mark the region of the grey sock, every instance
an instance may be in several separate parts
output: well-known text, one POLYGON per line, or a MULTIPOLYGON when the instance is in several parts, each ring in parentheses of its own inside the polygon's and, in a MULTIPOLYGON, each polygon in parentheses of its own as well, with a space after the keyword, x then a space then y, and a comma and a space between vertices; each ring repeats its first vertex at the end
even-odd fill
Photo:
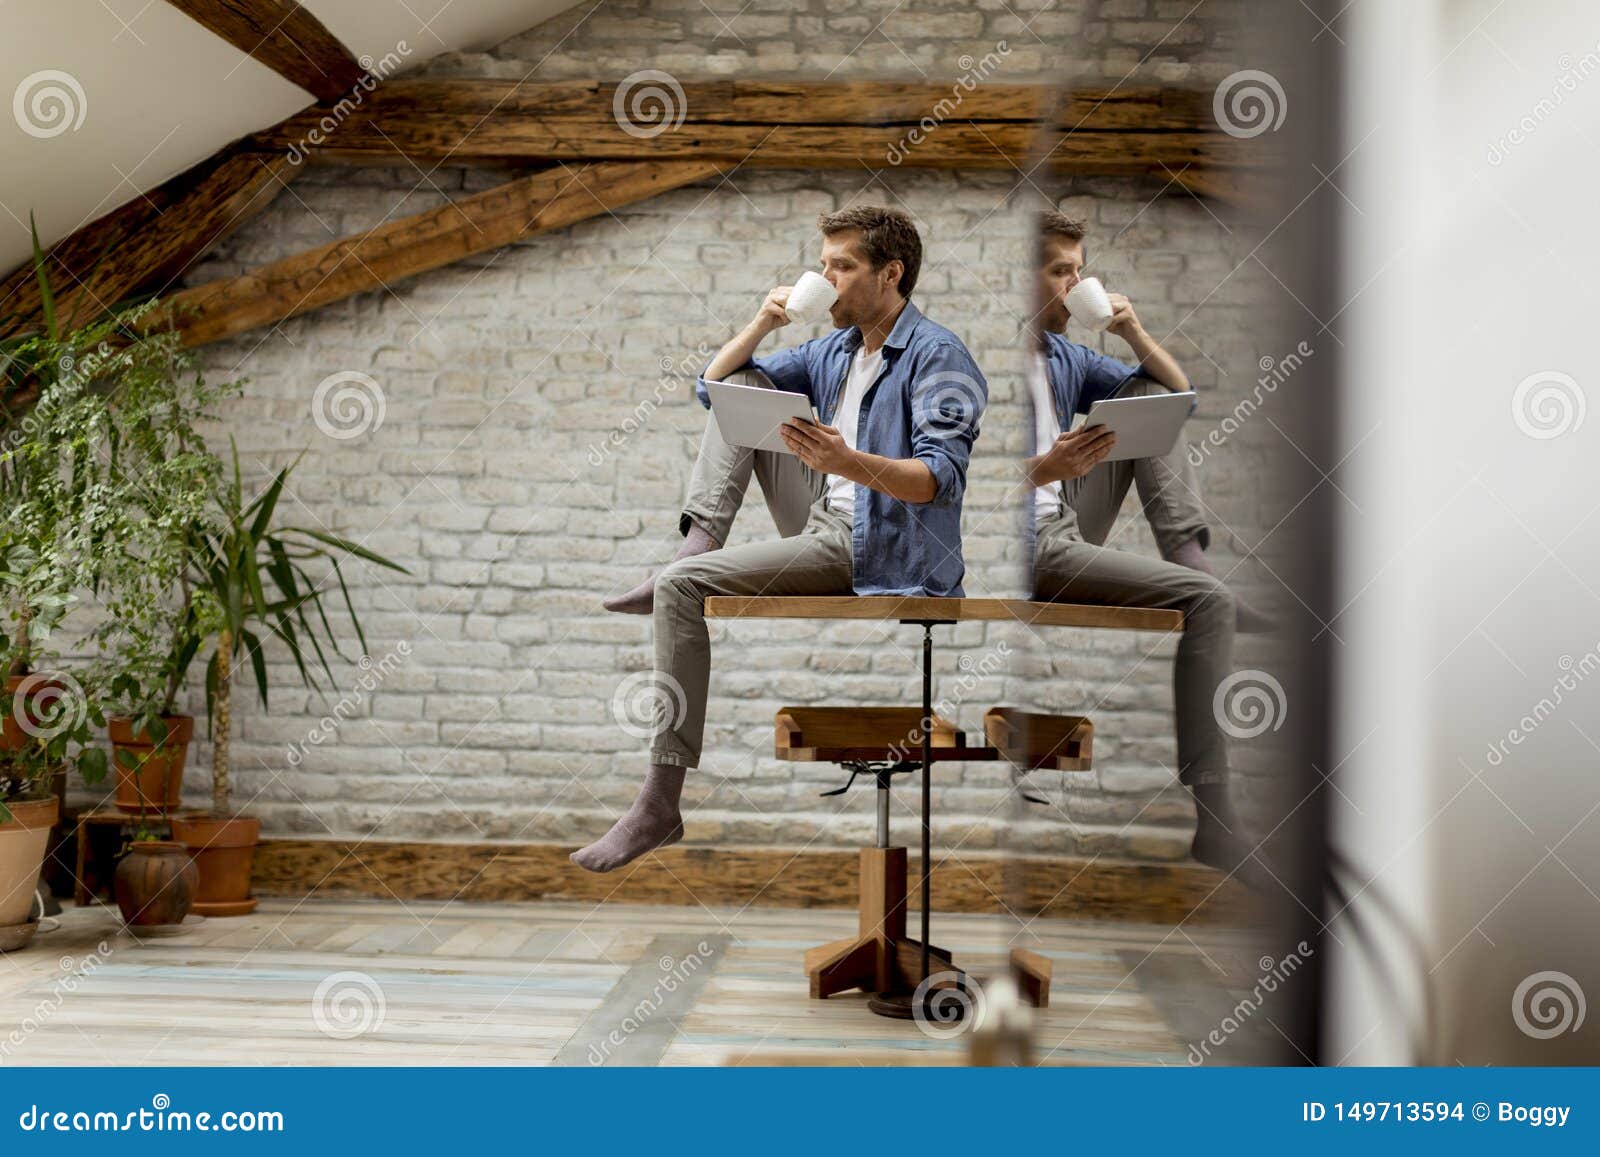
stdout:
POLYGON ((607 872, 627 864, 647 852, 674 844, 683 838, 683 828, 679 805, 687 769, 671 765, 651 764, 639 794, 627 812, 597 841, 571 854, 570 859, 579 866, 593 872, 607 872))
MULTIPOLYGON (((647 615, 653 613, 653 601, 656 576, 651 575, 636 587, 622 594, 603 599, 602 604, 605 609, 620 613, 647 615)), ((696 523, 692 522, 683 542, 673 557, 673 561, 719 548, 720 544, 705 530, 696 523)))
MULTIPOLYGON (((1242 633, 1267 633, 1276 629, 1279 623, 1272 616, 1258 610, 1236 595, 1236 629, 1242 633)), ((1208 560, 1197 534, 1164 557, 1167 561, 1214 576, 1215 572, 1208 560)))

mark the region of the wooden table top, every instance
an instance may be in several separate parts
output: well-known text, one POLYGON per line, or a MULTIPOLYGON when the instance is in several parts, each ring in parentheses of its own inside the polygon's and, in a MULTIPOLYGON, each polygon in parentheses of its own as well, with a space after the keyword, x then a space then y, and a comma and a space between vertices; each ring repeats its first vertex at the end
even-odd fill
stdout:
POLYGON ((707 618, 793 618, 855 620, 1013 621, 1032 626, 1054 626, 1176 632, 1184 626, 1182 612, 1161 609, 1044 602, 1017 599, 878 596, 708 596, 705 606, 707 618))

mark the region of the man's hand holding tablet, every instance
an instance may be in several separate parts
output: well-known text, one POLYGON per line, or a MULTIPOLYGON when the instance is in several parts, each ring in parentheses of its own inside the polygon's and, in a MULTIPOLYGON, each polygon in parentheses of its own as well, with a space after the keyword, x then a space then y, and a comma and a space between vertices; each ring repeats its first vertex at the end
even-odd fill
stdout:
POLYGON ((779 431, 789 450, 807 466, 820 473, 852 478, 851 468, 858 460, 857 452, 851 449, 840 431, 835 427, 823 425, 818 421, 801 418, 788 421, 779 431))
POLYGON ((1062 433, 1045 453, 1029 461, 1029 481, 1032 486, 1042 486, 1086 475, 1110 453, 1116 441, 1116 434, 1102 425, 1082 427, 1062 433))
POLYGON ((723 440, 732 445, 793 454, 795 450, 787 444, 781 433, 787 420, 798 419, 810 422, 815 421, 815 411, 806 395, 762 387, 708 380, 704 383, 723 440))

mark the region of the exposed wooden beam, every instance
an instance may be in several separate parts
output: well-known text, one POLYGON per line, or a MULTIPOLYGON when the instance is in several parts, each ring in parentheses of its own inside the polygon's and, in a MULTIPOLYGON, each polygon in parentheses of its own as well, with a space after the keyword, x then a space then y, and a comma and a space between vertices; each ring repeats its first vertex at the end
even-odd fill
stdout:
POLYGON ((1185 170, 1176 170, 1170 174, 1173 181, 1197 196, 1224 202, 1255 212, 1267 212, 1280 203, 1283 192, 1282 183, 1273 171, 1226 169, 1211 167, 1192 167, 1185 170))
POLYGON ((349 51, 316 17, 293 0, 167 0, 173 6, 260 63, 324 101, 336 101, 348 94, 366 72, 349 51))
MULTIPOLYGON (((296 315, 317 306, 727 169, 735 165, 793 168, 1051 168, 1069 173, 1147 175, 1203 195, 1247 203, 1265 168, 1254 150, 1216 130, 1206 94, 1174 89, 1083 90, 1060 96, 1049 87, 983 84, 966 93, 943 84, 724 81, 688 84, 652 95, 591 81, 528 85, 507 80, 394 81, 331 115, 327 103, 308 109, 133 201, 57 245, 50 256, 56 281, 73 312, 118 300, 135 288, 175 276, 228 229, 259 208, 298 170, 288 156, 305 150, 319 160, 514 165, 558 163, 556 167, 446 207, 274 263, 250 275, 185 291, 170 298, 187 311, 177 324, 190 342, 209 341, 296 315)), ((217 29, 258 28, 262 44, 316 22, 287 0, 171 0, 217 29), (278 25, 263 23, 269 6, 277 12, 278 25)), ((0 283, 0 315, 38 316, 31 270, 24 268, 0 283)))
POLYGON ((191 288, 167 297, 175 326, 187 344, 197 345, 272 324, 360 292, 386 287, 402 279, 449 264, 465 256, 501 247, 521 238, 559 228, 718 174, 725 166, 713 161, 673 161, 665 162, 620 162, 554 167, 429 211, 381 225, 370 231, 288 257, 241 276, 191 288))
MULTIPOLYGON (((1027 169, 1045 156, 1057 172, 1161 176, 1191 166, 1246 163, 1241 143, 1217 130, 1206 94, 1173 89, 1074 92, 1057 105, 1054 88, 983 83, 967 93, 946 84, 883 82, 779 82, 733 81, 683 84, 680 93, 658 88, 659 100, 612 84, 577 82, 535 85, 495 79, 393 81, 345 116, 317 150, 322 161, 395 163, 401 153, 418 163, 527 165, 555 160, 703 159, 757 167, 879 169, 891 167, 1027 169)), ((316 131, 327 110, 310 109, 257 136, 259 148, 286 148, 316 131)))
MULTIPOLYGON (((228 149, 107 213, 49 248, 45 263, 59 318, 64 324, 83 323, 143 287, 161 289, 226 235, 263 208, 301 171, 281 154, 264 154, 228 149)), ((32 258, 0 282, 0 324, 7 333, 36 327, 41 319, 41 304, 32 258)))

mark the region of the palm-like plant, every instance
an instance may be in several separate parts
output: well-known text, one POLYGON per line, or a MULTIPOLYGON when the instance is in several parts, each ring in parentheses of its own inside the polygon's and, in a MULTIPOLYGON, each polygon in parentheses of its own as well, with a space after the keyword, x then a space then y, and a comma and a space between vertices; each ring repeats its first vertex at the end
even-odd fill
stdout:
POLYGON ((177 634, 174 656, 179 673, 208 645, 214 647, 205 673, 207 706, 213 740, 213 805, 218 817, 230 814, 229 751, 232 676, 236 658, 247 655, 263 705, 268 701, 268 681, 262 635, 269 633, 284 643, 306 686, 319 690, 317 668, 333 683, 328 651, 341 655, 324 604, 327 576, 335 580, 363 651, 368 648, 341 566, 348 556, 408 575, 406 567, 344 538, 304 526, 274 526, 274 518, 285 484, 299 459, 282 468, 260 494, 246 503, 237 448, 232 446, 232 475, 217 487, 215 522, 197 524, 191 547, 191 562, 184 592, 184 628, 177 634), (327 564, 329 574, 319 579, 308 572, 307 564, 327 564))

